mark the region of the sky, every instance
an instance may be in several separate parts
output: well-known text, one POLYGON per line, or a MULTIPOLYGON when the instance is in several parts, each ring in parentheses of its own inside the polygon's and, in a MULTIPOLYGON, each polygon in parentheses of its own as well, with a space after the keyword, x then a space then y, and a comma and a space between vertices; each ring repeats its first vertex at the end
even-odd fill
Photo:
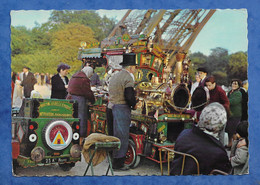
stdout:
MULTIPOLYGON (((221 47, 227 49, 230 54, 240 51, 246 52, 248 47, 247 32, 247 18, 248 18, 246 9, 228 9, 220 10, 218 9, 213 15, 208 22, 201 31, 196 39, 190 49, 192 53, 196 52, 200 52, 206 55, 210 54, 211 50, 217 47, 221 47)), ((11 26, 24 26, 30 29, 36 26, 36 22, 40 24, 47 22, 50 15, 51 11, 47 10, 21 10, 17 11, 11 11, 11 26)), ((114 18, 119 21, 124 15, 127 10, 106 10, 102 9, 97 11, 102 18, 105 15, 110 18, 114 18)))

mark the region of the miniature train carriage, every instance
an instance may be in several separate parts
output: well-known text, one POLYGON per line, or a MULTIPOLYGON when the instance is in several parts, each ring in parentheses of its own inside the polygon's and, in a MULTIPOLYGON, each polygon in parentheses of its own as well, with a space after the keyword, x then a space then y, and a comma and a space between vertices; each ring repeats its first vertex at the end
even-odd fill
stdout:
POLYGON ((76 162, 81 160, 81 156, 79 144, 79 129, 78 106, 77 101, 52 99, 24 99, 18 114, 12 116, 12 155, 14 168, 18 165, 24 167, 45 166, 43 165, 58 164, 65 171, 69 170, 74 166, 76 162))
MULTIPOLYGON (((105 63, 108 69, 121 69, 119 63, 122 61, 123 53, 136 53, 137 70, 134 75, 135 79, 135 88, 139 102, 136 110, 132 111, 131 118, 129 145, 125 163, 131 167, 135 167, 139 164, 141 155, 159 163, 159 148, 166 147, 174 148, 174 143, 177 137, 182 130, 189 127, 193 124, 193 120, 190 115, 184 113, 190 102, 190 94, 186 84, 178 83, 174 85, 164 72, 167 66, 167 55, 157 46, 149 41, 149 39, 142 36, 120 37, 105 39, 101 44, 101 48, 95 49, 83 49, 80 51, 81 57, 93 62, 94 64, 105 63), (100 53, 97 52, 91 53, 91 51, 98 51, 99 49, 100 53)), ((104 84, 101 91, 100 87, 96 89, 95 94, 98 100, 90 109, 91 118, 88 124, 88 133, 95 132, 106 133, 106 107, 107 99, 106 84, 104 84)), ((166 155, 163 155, 163 162, 167 161, 166 155)))

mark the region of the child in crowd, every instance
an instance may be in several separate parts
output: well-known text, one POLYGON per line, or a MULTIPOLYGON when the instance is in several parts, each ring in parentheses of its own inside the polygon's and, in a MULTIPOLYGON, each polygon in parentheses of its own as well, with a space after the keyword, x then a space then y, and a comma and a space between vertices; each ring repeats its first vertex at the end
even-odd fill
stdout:
POLYGON ((232 145, 231 150, 230 159, 232 167, 232 173, 233 175, 237 175, 248 174, 248 160, 249 156, 248 149, 248 123, 247 121, 243 121, 238 124, 236 131, 237 140, 234 140, 232 145))

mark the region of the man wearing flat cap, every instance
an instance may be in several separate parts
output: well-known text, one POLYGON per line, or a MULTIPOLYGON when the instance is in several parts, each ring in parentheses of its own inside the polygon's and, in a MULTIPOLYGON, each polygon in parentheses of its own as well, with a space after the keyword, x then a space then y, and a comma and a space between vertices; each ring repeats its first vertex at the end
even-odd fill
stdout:
POLYGON ((24 92, 24 97, 26 98, 30 98, 31 92, 33 89, 34 91, 34 86, 37 82, 36 78, 34 76, 32 72, 31 74, 30 70, 29 72, 30 68, 26 66, 24 67, 23 68, 23 81, 21 82, 21 86, 23 86, 24 92))
POLYGON ((134 88, 134 77, 133 73, 135 72, 136 64, 136 55, 131 53, 123 54, 123 62, 119 64, 122 65, 123 69, 115 75, 111 77, 109 84, 109 105, 112 110, 113 118, 113 135, 119 138, 121 142, 121 146, 119 150, 114 152, 113 159, 113 169, 118 170, 125 170, 130 169, 124 165, 127 149, 128 151, 129 128, 131 121, 131 109, 135 109, 136 105, 136 101, 134 88))
POLYGON ((208 72, 206 68, 202 67, 201 67, 197 69, 199 76, 200 80, 199 85, 200 86, 204 87, 205 85, 205 81, 207 77, 208 72))

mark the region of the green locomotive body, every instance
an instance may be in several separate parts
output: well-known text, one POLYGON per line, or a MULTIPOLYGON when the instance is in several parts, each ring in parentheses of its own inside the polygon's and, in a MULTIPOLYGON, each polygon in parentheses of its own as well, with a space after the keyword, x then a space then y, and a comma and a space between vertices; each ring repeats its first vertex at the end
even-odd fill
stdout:
POLYGON ((53 164, 59 164, 63 170, 68 170, 75 165, 76 162, 81 160, 81 154, 79 144, 79 119, 77 116, 78 107, 76 101, 51 99, 24 99, 22 106, 19 111, 12 116, 12 156, 14 161, 14 165, 18 165, 24 167, 28 167, 41 166, 53 164))

